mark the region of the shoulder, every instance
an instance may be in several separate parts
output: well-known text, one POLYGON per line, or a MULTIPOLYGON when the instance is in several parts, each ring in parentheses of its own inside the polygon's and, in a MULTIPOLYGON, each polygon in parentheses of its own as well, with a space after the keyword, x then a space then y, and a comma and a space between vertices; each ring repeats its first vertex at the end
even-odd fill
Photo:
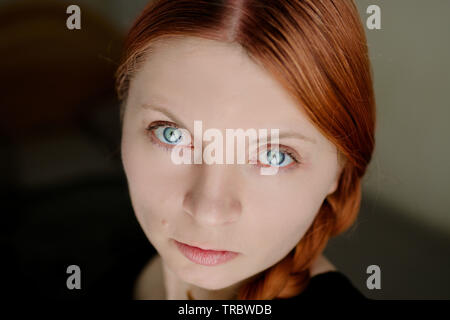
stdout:
POLYGON ((316 298, 345 299, 368 299, 364 295, 352 282, 345 274, 339 271, 331 271, 319 274, 311 278, 309 283, 304 292, 300 294, 300 296, 316 298))
POLYGON ((155 254, 148 262, 141 271, 136 280, 134 287, 133 298, 139 300, 143 299, 148 300, 155 300, 153 299, 161 300, 165 299, 163 276, 162 262, 159 254, 155 254))
POLYGON ((341 299, 362 300, 367 298, 352 282, 345 274, 337 270, 329 271, 318 274, 311 278, 305 290, 296 297, 299 298, 314 298, 337 299, 341 299))
POLYGON ((337 271, 337 269, 322 253, 312 264, 310 270, 310 276, 313 277, 319 274, 331 271, 337 271))
POLYGON ((307 286, 303 292, 291 299, 315 298, 336 299, 368 299, 364 295, 352 282, 346 275, 338 270, 325 256, 321 255, 314 262, 311 266, 310 273, 311 277, 307 286))

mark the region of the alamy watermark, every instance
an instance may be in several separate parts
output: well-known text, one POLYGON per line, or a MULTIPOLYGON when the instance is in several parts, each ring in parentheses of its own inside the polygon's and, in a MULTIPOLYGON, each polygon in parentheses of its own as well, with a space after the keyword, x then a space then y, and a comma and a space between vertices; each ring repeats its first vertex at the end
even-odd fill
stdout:
MULTIPOLYGON (((77 5, 69 5, 66 10, 66 14, 70 14, 66 21, 66 27, 70 30, 81 30, 81 8, 77 5)), ((377 5, 369 5, 367 8, 366 13, 371 15, 366 19, 366 25, 369 30, 377 29, 377 30, 381 29, 381 8, 377 5)))
POLYGON ((379 266, 377 265, 369 265, 367 268, 366 273, 371 275, 367 278, 366 283, 366 285, 369 290, 377 289, 381 289, 381 270, 379 266))
POLYGON ((66 273, 71 275, 66 279, 66 285, 69 290, 77 289, 81 289, 81 270, 79 266, 77 265, 71 265, 67 267, 66 272, 66 273))
POLYGON ((203 124, 201 120, 194 120, 194 132, 193 143, 191 135, 187 129, 174 127, 167 125, 162 126, 176 129, 169 132, 169 136, 163 138, 177 143, 173 145, 171 153, 171 159, 173 163, 177 165, 184 164, 235 164, 235 141, 237 141, 237 164, 257 164, 262 162, 260 169, 260 175, 275 175, 278 171, 278 163, 283 157, 279 147, 279 129, 270 129, 270 143, 268 143, 268 130, 251 128, 244 131, 242 128, 234 129, 226 129, 225 140, 221 131, 215 128, 209 128, 203 132, 203 124), (246 138, 249 138, 249 143, 248 162, 246 162, 246 138), (210 142, 203 150, 203 141, 210 142), (226 153, 224 158, 224 148, 226 153), (261 152, 257 150, 264 150, 261 152))

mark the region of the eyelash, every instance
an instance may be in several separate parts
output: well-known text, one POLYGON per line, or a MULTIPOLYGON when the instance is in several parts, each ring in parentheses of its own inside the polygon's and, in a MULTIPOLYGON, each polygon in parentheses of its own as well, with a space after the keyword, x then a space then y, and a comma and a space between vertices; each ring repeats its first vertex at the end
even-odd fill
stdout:
MULTIPOLYGON (((147 131, 151 132, 151 142, 157 146, 162 148, 167 151, 169 151, 173 148, 169 144, 165 144, 158 139, 154 134, 154 130, 162 126, 168 126, 177 128, 181 128, 173 122, 165 121, 156 121, 148 126, 146 129, 147 131)), ((292 152, 288 150, 288 147, 280 145, 278 149, 282 152, 288 155, 292 158, 293 162, 285 167, 278 167, 279 169, 284 170, 289 170, 295 168, 302 163, 301 156, 299 160, 292 152)), ((271 167, 268 165, 262 165, 258 163, 252 165, 259 168, 264 167, 271 167)), ((265 148, 266 150, 270 150, 270 148, 265 148)), ((193 146, 190 147, 193 148, 193 146)))
MULTIPOLYGON (((285 170, 290 170, 295 168, 303 162, 296 157, 286 146, 279 145, 278 149, 279 151, 288 155, 292 158, 293 162, 292 163, 288 165, 283 167, 279 166, 278 169, 285 170)), ((264 167, 269 168, 267 167, 272 167, 270 165, 260 164, 258 159, 258 163, 253 165, 259 168, 264 167)), ((271 150, 270 148, 270 144, 268 144, 268 147, 263 149, 267 150, 271 150)))
MULTIPOLYGON (((162 126, 168 126, 177 128, 181 128, 174 123, 166 121, 157 121, 152 124, 151 124, 145 129, 151 133, 150 139, 153 144, 167 151, 169 151, 173 148, 168 144, 166 144, 162 142, 155 136, 154 131, 156 129, 162 126)), ((194 146, 190 147, 193 148, 193 147, 194 146)))

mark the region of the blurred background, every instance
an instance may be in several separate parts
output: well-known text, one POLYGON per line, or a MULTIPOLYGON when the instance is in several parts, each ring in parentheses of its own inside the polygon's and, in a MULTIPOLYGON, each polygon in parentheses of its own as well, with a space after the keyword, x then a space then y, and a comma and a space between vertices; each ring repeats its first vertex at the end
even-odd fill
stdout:
MULTIPOLYGON (((1 234, 3 282, 13 297, 34 296, 56 299, 77 299, 89 297, 96 284, 117 265, 121 266, 119 272, 128 272, 127 263, 132 260, 144 263, 148 258, 137 254, 143 250, 155 252, 138 225, 131 206, 119 152, 120 131, 118 103, 113 88, 113 75, 118 63, 125 33, 148 0, 21 1, 0 0, 0 65, 1 69, 0 122, 0 189, 3 200, 1 234), (79 265, 82 271, 82 290, 68 290, 66 268, 72 264, 79 265), (81 30, 68 30, 66 8, 73 3, 81 7, 81 30)), ((381 7, 381 30, 366 30, 375 79, 378 120, 375 155, 364 180, 362 205, 358 220, 351 230, 330 241, 324 254, 367 296, 374 299, 450 299, 450 125, 449 95, 450 81, 449 1, 396 0, 356 0, 364 24, 369 15, 365 9, 374 3, 381 7), (374 264, 381 268, 381 290, 370 290, 366 288, 367 267, 374 264)))

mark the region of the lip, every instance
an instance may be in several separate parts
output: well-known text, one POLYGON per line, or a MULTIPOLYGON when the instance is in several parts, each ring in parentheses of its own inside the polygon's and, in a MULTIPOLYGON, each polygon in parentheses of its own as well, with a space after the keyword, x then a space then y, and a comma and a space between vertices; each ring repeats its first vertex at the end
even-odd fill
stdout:
POLYGON ((212 266, 222 264, 236 257, 240 253, 229 251, 205 250, 198 247, 193 246, 174 240, 175 243, 182 254, 191 261, 198 264, 208 266, 212 266))

